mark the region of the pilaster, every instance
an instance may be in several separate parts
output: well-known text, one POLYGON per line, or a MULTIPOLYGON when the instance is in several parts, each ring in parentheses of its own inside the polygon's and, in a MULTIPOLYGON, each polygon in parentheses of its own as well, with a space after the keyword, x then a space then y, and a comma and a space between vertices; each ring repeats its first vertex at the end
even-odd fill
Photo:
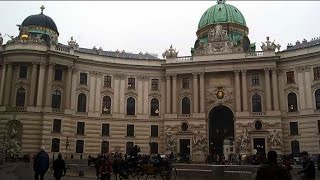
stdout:
POLYGON ((166 77, 166 113, 169 114, 171 113, 171 83, 170 80, 171 82, 171 77, 172 76, 168 75, 166 77))
POLYGON ((202 73, 204 72, 200 73, 200 113, 204 113, 205 111, 205 97, 204 99, 205 94, 204 79, 204 73, 202 73))
POLYGON ((10 96, 12 92, 9 90, 11 90, 12 80, 12 74, 13 74, 12 70, 13 66, 12 68, 13 65, 10 63, 8 63, 7 66, 8 68, 7 69, 5 87, 4 101, 4 105, 7 106, 9 105, 10 97, 10 96))
POLYGON ((174 74, 172 76, 172 113, 175 114, 177 113, 177 87, 176 89, 177 85, 177 76, 178 75, 174 74))
POLYGON ((198 82, 198 73, 193 73, 193 108, 194 106, 193 111, 194 113, 198 113, 199 111, 198 112, 199 108, 199 101, 198 96, 199 98, 199 94, 198 87, 199 89, 198 82))
POLYGON ((240 70, 236 70, 234 71, 235 75, 235 92, 236 108, 236 112, 241 112, 241 100, 240 95, 241 97, 240 92, 240 70))
POLYGON ((36 102, 37 107, 42 107, 43 103, 43 97, 44 83, 45 67, 46 65, 42 63, 40 65, 39 77, 38 80, 38 84, 37 99, 37 104, 36 102))
POLYGON ((48 66, 48 73, 46 85, 46 90, 45 103, 46 107, 50 107, 51 106, 52 92, 52 88, 53 72, 54 64, 50 63, 48 66))
POLYGON ((247 90, 247 82, 246 71, 248 70, 243 69, 242 71, 241 69, 242 81, 242 92, 243 100, 242 98, 243 111, 248 111, 248 105, 247 90))
POLYGON ((279 110, 279 98, 278 91, 279 93, 278 84, 278 77, 277 70, 278 69, 274 68, 272 70, 272 84, 273 96, 274 110, 277 111, 279 110))
POLYGON ((36 84, 37 72, 37 64, 36 62, 32 62, 32 67, 31 80, 29 96, 29 106, 34 106, 35 98, 36 86, 37 82, 36 84))
POLYGON ((266 101, 267 111, 271 111, 271 98, 270 83, 270 73, 269 75, 270 68, 266 68, 264 69, 265 73, 265 89, 266 93, 265 97, 266 101))

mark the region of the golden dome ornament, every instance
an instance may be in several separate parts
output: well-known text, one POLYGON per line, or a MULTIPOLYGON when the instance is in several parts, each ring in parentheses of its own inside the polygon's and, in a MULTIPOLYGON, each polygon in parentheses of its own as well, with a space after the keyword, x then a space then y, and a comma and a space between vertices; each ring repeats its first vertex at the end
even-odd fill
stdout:
POLYGON ((29 38, 30 37, 26 34, 22 34, 20 37, 21 40, 28 40, 29 38))
POLYGON ((217 95, 218 100, 219 99, 223 99, 224 97, 224 92, 220 90, 219 90, 216 95, 217 95))

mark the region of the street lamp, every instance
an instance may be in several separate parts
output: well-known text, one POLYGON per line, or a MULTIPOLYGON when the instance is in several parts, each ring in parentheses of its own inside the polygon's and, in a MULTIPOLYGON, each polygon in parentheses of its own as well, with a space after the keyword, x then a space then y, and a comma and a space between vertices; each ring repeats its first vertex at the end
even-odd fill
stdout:
POLYGON ((69 140, 67 136, 66 143, 66 154, 65 159, 67 159, 68 148, 69 146, 69 140))

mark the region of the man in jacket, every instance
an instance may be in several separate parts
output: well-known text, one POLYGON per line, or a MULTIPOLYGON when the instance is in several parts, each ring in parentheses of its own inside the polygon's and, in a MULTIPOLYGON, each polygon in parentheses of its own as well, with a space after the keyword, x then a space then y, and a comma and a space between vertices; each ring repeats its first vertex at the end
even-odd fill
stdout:
POLYGON ((49 157, 47 153, 45 152, 45 148, 43 147, 41 147, 40 152, 38 152, 34 158, 33 169, 34 173, 35 172, 34 176, 35 180, 39 180, 39 176, 40 176, 40 180, 44 180, 44 176, 47 171, 49 167, 49 157))
POLYGON ((58 159, 55 160, 53 164, 54 176, 56 180, 60 180, 63 175, 64 177, 66 173, 65 162, 62 158, 62 155, 60 154, 58 154, 58 159))
POLYGON ((302 174, 303 172, 303 178, 304 176, 305 180, 315 180, 315 167, 314 163, 310 160, 308 153, 306 151, 302 151, 304 152, 301 152, 302 162, 303 168, 302 170, 298 172, 298 174, 302 174))

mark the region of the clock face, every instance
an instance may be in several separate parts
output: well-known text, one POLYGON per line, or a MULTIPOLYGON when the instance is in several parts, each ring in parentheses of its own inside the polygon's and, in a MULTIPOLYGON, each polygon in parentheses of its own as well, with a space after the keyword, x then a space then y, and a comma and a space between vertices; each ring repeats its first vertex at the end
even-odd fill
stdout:
POLYGON ((218 99, 222 99, 224 96, 224 92, 220 90, 217 92, 217 97, 218 99))

